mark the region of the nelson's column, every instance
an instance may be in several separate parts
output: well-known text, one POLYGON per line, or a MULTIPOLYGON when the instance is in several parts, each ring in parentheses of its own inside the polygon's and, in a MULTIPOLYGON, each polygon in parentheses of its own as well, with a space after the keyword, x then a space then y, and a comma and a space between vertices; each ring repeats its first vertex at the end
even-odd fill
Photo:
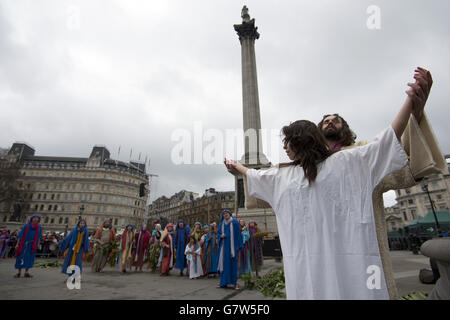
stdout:
MULTIPOLYGON (((262 151, 261 128, 261 123, 256 66, 255 49, 255 40, 259 38, 259 34, 255 25, 255 19, 250 19, 247 6, 243 6, 241 16, 243 20, 241 24, 234 25, 234 28, 238 35, 241 45, 242 81, 244 142, 245 152, 239 162, 249 168, 253 168, 257 169, 270 167, 270 163, 262 151)), ((257 222, 261 231, 277 232, 276 220, 273 212, 271 208, 263 209, 247 209, 245 206, 245 199, 244 184, 242 175, 235 175, 235 208, 236 216, 247 221, 253 220, 257 222)))

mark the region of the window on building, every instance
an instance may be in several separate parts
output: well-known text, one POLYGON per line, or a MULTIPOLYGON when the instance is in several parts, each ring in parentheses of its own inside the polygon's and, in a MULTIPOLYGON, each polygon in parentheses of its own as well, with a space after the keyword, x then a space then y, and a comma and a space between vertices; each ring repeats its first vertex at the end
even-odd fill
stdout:
POLYGON ((403 214, 404 220, 408 220, 406 213, 406 211, 403 211, 403 214))
POLYGON ((114 225, 117 225, 118 224, 118 220, 117 217, 114 221, 114 225))
POLYGON ((52 209, 52 205, 49 205, 48 208, 49 211, 53 210, 52 209))
POLYGON ((64 196, 64 200, 68 200, 68 194, 65 194, 64 196))
POLYGON ((64 223, 67 224, 68 224, 68 218, 66 216, 64 223))
POLYGON ((63 220, 63 219, 61 216, 59 219, 59 224, 62 224, 63 220))
POLYGON ((51 218, 50 223, 50 224, 54 224, 54 218, 51 218))
POLYGON ((54 200, 55 198, 55 194, 52 194, 51 196, 51 200, 54 200))
POLYGON ((58 205, 55 205, 54 207, 54 211, 57 211, 58 207, 58 205))
POLYGON ((417 218, 416 217, 415 210, 411 210, 411 214, 413 219, 417 218))
POLYGON ((408 199, 408 203, 410 204, 414 204, 414 200, 412 199, 408 199))
POLYGON ((100 218, 96 217, 94 221, 94 224, 98 224, 98 219, 100 218))
POLYGON ((442 196, 443 195, 440 194, 436 195, 436 198, 439 200, 443 199, 442 198, 442 196))
POLYGON ((43 223, 48 223, 49 221, 49 217, 46 217, 44 221, 46 221, 43 223))
POLYGON ((65 205, 62 205, 61 207, 61 211, 65 211, 65 205))
POLYGON ((56 200, 60 200, 60 194, 57 194, 56 196, 56 200))
POLYGON ((44 205, 41 205, 40 207, 40 211, 44 210, 44 205))
POLYGON ((409 188, 405 189, 406 194, 410 194, 411 192, 409 188))
POLYGON ((47 196, 47 194, 43 194, 43 200, 46 200, 47 196))

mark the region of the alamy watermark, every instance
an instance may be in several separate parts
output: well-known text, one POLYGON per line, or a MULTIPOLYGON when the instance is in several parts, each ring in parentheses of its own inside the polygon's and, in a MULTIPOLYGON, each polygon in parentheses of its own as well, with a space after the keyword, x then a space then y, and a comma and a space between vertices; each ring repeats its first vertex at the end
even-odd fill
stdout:
POLYGON ((366 25, 369 30, 377 30, 381 29, 381 10, 379 6, 375 5, 371 5, 367 8, 366 13, 369 15, 366 21, 366 25))
MULTIPOLYGON (((279 129, 249 129, 244 132, 243 129, 225 129, 221 130, 212 128, 204 130, 201 121, 194 121, 192 131, 180 128, 173 131, 171 135, 171 141, 175 143, 171 151, 171 162, 177 165, 182 164, 223 164, 224 157, 237 160, 247 149, 250 154, 264 153, 273 162, 279 162, 279 155, 283 146, 279 129)), ((250 158, 249 164, 256 164, 255 158, 250 158)))
POLYGON ((66 282, 66 285, 69 290, 77 289, 81 289, 81 271, 78 265, 72 265, 67 268, 66 273, 70 275, 66 282))
POLYGON ((366 269, 366 273, 370 275, 367 280, 366 282, 367 288, 371 290, 376 289, 381 289, 381 270, 379 266, 375 265, 371 265, 366 269))

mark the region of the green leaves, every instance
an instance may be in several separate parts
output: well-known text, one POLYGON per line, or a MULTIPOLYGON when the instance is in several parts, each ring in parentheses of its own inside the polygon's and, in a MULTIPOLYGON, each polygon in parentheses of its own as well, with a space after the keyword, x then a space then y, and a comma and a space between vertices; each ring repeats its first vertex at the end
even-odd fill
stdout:
POLYGON ((63 265, 61 264, 57 261, 52 261, 54 262, 40 263, 35 265, 36 267, 43 268, 51 268, 60 267, 63 265))
POLYGON ((285 284, 284 269, 277 269, 267 274, 263 277, 254 281, 251 274, 244 275, 240 278, 245 281, 245 285, 247 289, 252 290, 256 288, 259 291, 265 296, 284 298, 286 297, 284 290, 285 288, 285 284))

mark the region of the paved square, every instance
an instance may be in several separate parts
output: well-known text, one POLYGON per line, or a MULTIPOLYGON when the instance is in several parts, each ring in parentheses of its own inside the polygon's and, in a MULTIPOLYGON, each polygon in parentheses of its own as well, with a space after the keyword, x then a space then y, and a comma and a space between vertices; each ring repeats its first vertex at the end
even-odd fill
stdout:
MULTIPOLYGON (((117 268, 106 267, 104 273, 92 273, 89 263, 84 264, 80 290, 69 290, 66 285, 67 276, 61 273, 61 268, 34 268, 29 272, 35 277, 15 279, 14 259, 1 259, 0 264, 0 299, 6 300, 13 299, 35 299, 56 300, 79 299, 117 299, 121 300, 136 299, 174 299, 181 300, 185 299, 202 300, 260 300, 273 299, 264 296, 256 290, 246 290, 243 281, 239 279, 240 291, 216 288, 219 279, 203 279, 191 280, 186 276, 180 277, 176 269, 172 271, 169 277, 162 277, 144 269, 142 273, 130 273, 122 276, 117 268)), ((414 291, 420 290, 429 293, 434 285, 421 284, 418 277, 420 268, 430 268, 428 258, 405 251, 391 251, 393 264, 394 276, 401 296, 414 291)), ((282 266, 282 264, 272 259, 264 260, 264 265, 261 273, 264 274, 282 266)), ((56 257, 52 259, 36 259, 36 263, 55 261, 56 257)))

